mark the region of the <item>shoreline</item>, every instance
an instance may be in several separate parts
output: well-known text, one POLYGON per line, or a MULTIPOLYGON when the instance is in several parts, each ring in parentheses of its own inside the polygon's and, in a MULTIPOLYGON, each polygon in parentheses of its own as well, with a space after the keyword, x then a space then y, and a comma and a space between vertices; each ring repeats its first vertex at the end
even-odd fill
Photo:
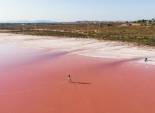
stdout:
POLYGON ((6 33, 0 33, 0 44, 4 44, 4 46, 6 42, 9 45, 13 46, 17 46, 20 48, 29 48, 29 49, 33 48, 43 50, 48 50, 52 49, 60 51, 64 51, 68 52, 72 51, 71 55, 72 54, 76 54, 90 57, 114 59, 126 59, 140 58, 142 59, 138 60, 137 59, 138 63, 144 63, 145 57, 149 58, 149 62, 146 63, 149 64, 155 65, 155 48, 149 47, 139 47, 132 44, 125 43, 121 42, 109 41, 101 41, 94 39, 86 39, 66 38, 50 36, 35 36, 18 34, 6 33))

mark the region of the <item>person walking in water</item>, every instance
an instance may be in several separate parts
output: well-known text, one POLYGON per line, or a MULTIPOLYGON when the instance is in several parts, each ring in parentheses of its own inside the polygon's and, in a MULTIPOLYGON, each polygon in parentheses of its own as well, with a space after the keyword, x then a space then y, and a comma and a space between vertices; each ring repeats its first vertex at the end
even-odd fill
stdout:
POLYGON ((69 82, 72 83, 71 75, 69 74, 67 79, 68 79, 69 82))
POLYGON ((147 56, 145 59, 145 62, 149 61, 148 60, 147 56))

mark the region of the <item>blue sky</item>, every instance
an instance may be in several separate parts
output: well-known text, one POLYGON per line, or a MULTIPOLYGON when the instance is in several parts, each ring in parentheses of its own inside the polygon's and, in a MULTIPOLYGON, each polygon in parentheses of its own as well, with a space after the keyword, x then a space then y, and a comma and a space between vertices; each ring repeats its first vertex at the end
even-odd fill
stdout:
POLYGON ((62 21, 67 21, 88 20, 130 20, 155 18, 155 0, 0 0, 0 21, 6 21, 27 20, 43 20, 62 21))

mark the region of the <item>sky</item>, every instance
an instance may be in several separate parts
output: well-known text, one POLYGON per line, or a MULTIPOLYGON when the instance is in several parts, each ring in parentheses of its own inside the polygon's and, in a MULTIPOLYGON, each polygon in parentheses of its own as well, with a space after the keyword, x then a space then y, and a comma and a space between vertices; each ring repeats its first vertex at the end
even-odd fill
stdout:
POLYGON ((94 21, 122 21, 142 19, 150 19, 155 18, 155 0, 0 0, 0 21, 23 21, 28 20, 26 21, 41 20, 62 21, 68 22, 71 21, 87 21, 85 20, 94 21))

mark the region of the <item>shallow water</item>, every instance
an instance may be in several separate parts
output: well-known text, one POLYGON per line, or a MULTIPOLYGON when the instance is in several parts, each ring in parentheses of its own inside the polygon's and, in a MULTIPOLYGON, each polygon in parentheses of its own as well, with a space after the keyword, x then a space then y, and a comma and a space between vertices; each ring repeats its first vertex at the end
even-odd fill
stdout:
MULTIPOLYGON (((24 52, 21 56, 19 51, 15 54, 14 61, 16 61, 12 63, 6 62, 12 66, 8 67, 6 65, 2 71, 1 69, 0 76, 0 112, 3 113, 154 113, 155 111, 155 71, 155 67, 150 65, 137 63, 136 60, 139 60, 139 58, 131 59, 114 60, 110 59, 103 59, 87 57, 76 55, 68 54, 71 52, 53 51, 44 51, 31 52, 28 50, 23 49, 24 52), (69 82, 67 78, 70 73, 72 81, 73 82, 69 82)), ((8 57, 4 57, 7 61, 8 57)))

